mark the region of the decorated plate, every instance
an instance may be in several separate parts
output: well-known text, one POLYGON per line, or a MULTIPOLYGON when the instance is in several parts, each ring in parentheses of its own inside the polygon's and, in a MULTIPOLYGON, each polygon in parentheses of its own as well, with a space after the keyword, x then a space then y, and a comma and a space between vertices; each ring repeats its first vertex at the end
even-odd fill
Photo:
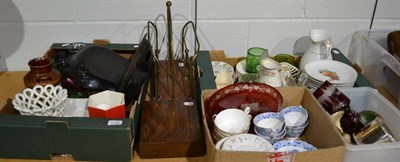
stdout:
POLYGON ((310 144, 299 140, 281 140, 283 141, 279 141, 273 144, 274 149, 279 152, 300 152, 316 150, 318 149, 316 148, 310 144))
POLYGON ((222 150, 239 151, 250 151, 269 152, 274 152, 275 150, 273 146, 268 141, 263 138, 253 134, 239 134, 227 138, 225 142, 224 141, 221 148, 222 150))
POLYGON ((341 62, 333 60, 315 60, 317 61, 312 61, 306 64, 304 69, 307 74, 311 77, 319 81, 323 82, 327 80, 333 84, 344 84, 348 83, 353 82, 356 80, 357 76, 357 72, 350 66, 341 62))
POLYGON ((218 73, 222 70, 224 70, 229 73, 233 74, 234 72, 234 68, 230 65, 227 63, 219 61, 213 61, 211 62, 212 64, 214 75, 214 77, 216 77, 218 73))
POLYGON ((229 85, 223 88, 218 90, 211 96, 207 100, 205 105, 206 107, 206 114, 209 120, 214 115, 225 109, 232 108, 243 109, 250 106, 250 113, 253 118, 257 115, 264 112, 276 112, 282 107, 283 99, 279 91, 273 87, 263 83, 254 82, 252 83, 242 82, 229 85))

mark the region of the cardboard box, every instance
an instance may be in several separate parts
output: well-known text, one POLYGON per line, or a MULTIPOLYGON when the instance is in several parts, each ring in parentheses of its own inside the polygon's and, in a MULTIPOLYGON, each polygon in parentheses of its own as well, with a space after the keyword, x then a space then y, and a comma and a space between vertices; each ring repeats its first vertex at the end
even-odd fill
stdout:
MULTIPOLYGON (((287 154, 288 158, 294 158, 295 162, 308 161, 306 162, 314 161, 318 162, 323 161, 328 161, 332 162, 337 161, 343 161, 345 147, 340 134, 329 118, 327 117, 327 113, 309 91, 304 87, 286 87, 282 88, 277 88, 284 98, 284 106, 301 105, 306 108, 309 114, 309 124, 304 134, 301 138, 319 149, 315 151, 301 152, 297 153, 287 154)), ((204 90, 202 93, 202 109, 204 133, 206 144, 207 154, 206 154, 208 161, 212 161, 221 162, 225 161, 229 162, 236 161, 267 161, 272 159, 278 155, 271 152, 268 153, 262 152, 227 151, 215 149, 215 143, 213 142, 209 127, 211 122, 206 120, 204 104, 207 100, 216 90, 204 90)))
MULTIPOLYGON (((205 158, 209 161, 221 162, 225 161, 229 162, 234 161, 268 161, 268 157, 271 160, 278 160, 279 157, 288 159, 293 158, 297 161, 343 161, 344 151, 344 141, 341 140, 340 134, 327 116, 327 114, 321 106, 308 90, 304 87, 292 87, 288 88, 276 88, 281 92, 284 99, 284 104, 288 106, 291 105, 302 105, 308 109, 310 117, 310 123, 302 139, 304 139, 318 148, 320 150, 292 154, 280 153, 275 154, 273 153, 245 152, 242 151, 238 152, 215 150, 215 144, 212 140, 208 124, 204 115, 204 103, 202 104, 203 126, 207 153, 205 158)), ((216 88, 211 61, 223 61, 235 67, 238 62, 246 58, 243 57, 237 58, 227 58, 222 50, 213 50, 211 51, 201 51, 197 59, 198 73, 197 83, 198 89, 203 89, 200 100, 204 102, 204 100, 212 95, 216 88)))
MULTIPOLYGON (((135 129, 138 129, 138 121, 140 108, 132 109, 128 118, 109 119, 99 118, 75 117, 51 117, 23 116, 18 114, 13 108, 11 102, 15 95, 23 90, 24 86, 23 81, 23 77, 27 72, 0 72, 0 83, 2 87, 0 91, 0 158, 37 159, 55 159, 59 158, 64 159, 72 159, 80 161, 131 161, 133 154, 133 148, 132 148, 135 129)), ((136 45, 132 44, 104 44, 126 58, 134 54, 136 45)), ((45 55, 54 59, 54 55, 59 50, 66 50, 66 47, 62 46, 63 43, 55 43, 45 55)), ((141 89, 147 89, 147 82, 141 89)), ((140 99, 144 99, 141 95, 140 99)))

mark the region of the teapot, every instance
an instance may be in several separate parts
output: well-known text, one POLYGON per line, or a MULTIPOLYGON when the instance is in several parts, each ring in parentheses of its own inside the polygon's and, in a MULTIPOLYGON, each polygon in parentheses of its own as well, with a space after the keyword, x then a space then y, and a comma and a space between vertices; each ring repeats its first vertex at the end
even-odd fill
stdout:
POLYGON ((330 39, 331 39, 329 34, 326 30, 320 29, 312 29, 310 32, 310 37, 312 41, 311 45, 302 57, 300 63, 300 70, 304 71, 304 68, 307 63, 316 60, 328 59, 332 60, 332 57, 330 53, 332 47, 332 43, 330 39))

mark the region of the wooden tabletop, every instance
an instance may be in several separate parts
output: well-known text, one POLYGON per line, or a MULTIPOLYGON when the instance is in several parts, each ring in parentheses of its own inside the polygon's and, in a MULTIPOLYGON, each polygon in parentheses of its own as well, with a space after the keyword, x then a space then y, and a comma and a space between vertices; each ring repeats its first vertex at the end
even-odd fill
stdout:
POLYGON ((28 71, 15 71, 13 72, 0 72, 0 106, 2 107, 7 100, 8 99, 10 98, 13 99, 15 95, 16 94, 22 91, 24 87, 23 78, 27 72, 28 71))
MULTIPOLYGON (((150 159, 143 159, 139 158, 139 157, 135 151, 131 161, 134 162, 204 162, 206 161, 204 157, 191 157, 173 158, 168 158, 150 159)), ((35 162, 54 161, 63 161, 67 162, 69 161, 73 161, 75 160, 66 159, 62 159, 44 160, 26 159, 4 159, 0 158, 0 161, 5 162, 35 162)))

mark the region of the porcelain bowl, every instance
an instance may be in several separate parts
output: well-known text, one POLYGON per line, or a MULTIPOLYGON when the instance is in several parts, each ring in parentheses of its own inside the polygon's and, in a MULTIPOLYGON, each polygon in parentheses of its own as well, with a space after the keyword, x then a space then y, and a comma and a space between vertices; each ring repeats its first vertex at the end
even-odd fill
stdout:
POLYGON ((51 116, 62 117, 64 109, 67 105, 66 101, 68 96, 67 91, 60 86, 54 86, 50 84, 44 86, 40 85, 37 85, 32 88, 28 88, 24 89, 22 93, 15 94, 15 99, 13 99, 12 103, 15 109, 19 111, 22 115, 45 116, 51 116))
POLYGON ((251 118, 251 115, 249 115, 250 109, 251 108, 247 107, 243 110, 235 109, 226 109, 215 115, 213 117, 214 124, 217 130, 221 130, 218 132, 222 132, 222 134, 231 134, 245 133, 249 130, 251 118))

